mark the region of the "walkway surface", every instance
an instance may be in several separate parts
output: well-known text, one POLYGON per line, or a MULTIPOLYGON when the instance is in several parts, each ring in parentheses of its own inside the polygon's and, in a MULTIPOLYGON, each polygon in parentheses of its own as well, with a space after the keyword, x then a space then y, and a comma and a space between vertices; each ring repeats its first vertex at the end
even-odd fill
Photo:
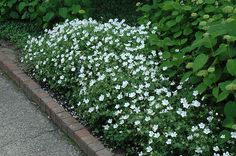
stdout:
POLYGON ((47 117, 44 113, 40 112, 37 106, 30 102, 22 92, 0 71, 0 156, 80 156, 84 155, 73 142, 68 139, 47 117))

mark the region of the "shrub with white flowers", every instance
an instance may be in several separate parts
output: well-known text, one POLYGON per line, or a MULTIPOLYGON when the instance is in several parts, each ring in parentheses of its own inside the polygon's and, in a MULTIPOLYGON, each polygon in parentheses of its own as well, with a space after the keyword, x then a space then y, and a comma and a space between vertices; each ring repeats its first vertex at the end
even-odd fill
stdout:
POLYGON ((92 19, 86 20, 80 20, 76 19, 56 26, 51 30, 45 30, 45 34, 36 38, 30 37, 24 50, 22 60, 38 80, 45 82, 54 90, 66 94, 70 103, 76 110, 80 119, 85 120, 95 132, 103 136, 105 142, 115 148, 120 148, 125 149, 128 155, 154 155, 152 156, 187 155, 222 156, 236 155, 236 145, 235 147, 236 135, 234 131, 229 134, 222 133, 220 127, 222 117, 213 108, 206 104, 203 97, 189 85, 187 81, 183 83, 176 82, 164 76, 165 68, 159 69, 158 62, 161 58, 155 51, 151 51, 144 46, 151 33, 156 33, 156 28, 149 28, 150 23, 136 27, 132 27, 123 23, 125 21, 111 20, 107 23, 102 24, 92 19), (225 141, 226 137, 231 137, 230 141, 225 141))

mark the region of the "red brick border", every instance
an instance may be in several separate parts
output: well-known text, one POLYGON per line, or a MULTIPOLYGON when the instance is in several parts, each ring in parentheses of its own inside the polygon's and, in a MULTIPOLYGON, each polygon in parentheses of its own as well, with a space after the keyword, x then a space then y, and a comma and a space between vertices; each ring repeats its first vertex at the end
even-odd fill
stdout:
POLYGON ((18 65, 11 60, 4 54, 0 52, 0 68, 15 82, 18 87, 22 89, 29 99, 35 102, 40 107, 41 111, 46 113, 58 126, 65 133, 73 140, 77 143, 82 150, 89 156, 107 156, 120 155, 120 153, 113 153, 107 148, 83 126, 76 119, 72 117, 70 113, 66 112, 64 108, 61 106, 47 93, 35 82, 30 78, 20 69, 18 65))

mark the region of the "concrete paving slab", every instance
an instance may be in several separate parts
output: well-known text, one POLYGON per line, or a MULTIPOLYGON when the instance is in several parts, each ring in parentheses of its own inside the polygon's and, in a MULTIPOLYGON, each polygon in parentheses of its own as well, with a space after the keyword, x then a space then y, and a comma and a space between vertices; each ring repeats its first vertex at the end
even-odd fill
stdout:
POLYGON ((37 106, 31 103, 25 96, 11 81, 6 78, 4 74, 0 70, 0 156, 84 156, 77 146, 70 140, 47 118, 46 114, 42 113, 37 106))

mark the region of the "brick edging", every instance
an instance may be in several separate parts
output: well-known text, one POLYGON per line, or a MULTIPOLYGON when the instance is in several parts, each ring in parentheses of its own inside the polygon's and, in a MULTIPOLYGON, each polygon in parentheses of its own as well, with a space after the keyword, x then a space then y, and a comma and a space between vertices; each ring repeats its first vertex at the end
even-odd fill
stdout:
POLYGON ((21 88, 28 98, 38 104, 42 112, 44 112, 57 124, 59 128, 78 144, 81 149, 89 156, 112 156, 117 155, 115 156, 121 155, 118 153, 114 154, 107 148, 95 137, 81 124, 69 113, 61 106, 46 92, 34 81, 23 72, 18 65, 8 58, 5 54, 0 52, 0 67, 16 84, 20 88, 21 88))

